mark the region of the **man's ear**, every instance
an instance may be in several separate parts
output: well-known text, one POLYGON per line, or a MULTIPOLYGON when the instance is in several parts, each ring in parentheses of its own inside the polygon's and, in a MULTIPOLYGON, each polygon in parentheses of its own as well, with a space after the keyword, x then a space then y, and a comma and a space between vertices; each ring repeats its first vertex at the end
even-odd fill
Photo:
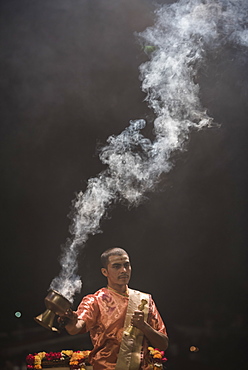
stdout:
POLYGON ((103 274, 106 278, 108 275, 108 273, 106 268, 101 268, 102 275, 103 274))

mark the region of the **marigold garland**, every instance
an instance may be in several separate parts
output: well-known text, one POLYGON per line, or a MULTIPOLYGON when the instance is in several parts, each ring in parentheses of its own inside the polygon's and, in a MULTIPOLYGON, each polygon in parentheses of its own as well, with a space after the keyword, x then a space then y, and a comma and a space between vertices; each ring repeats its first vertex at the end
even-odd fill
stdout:
POLYGON ((85 368, 85 362, 87 362, 89 355, 91 351, 87 350, 88 351, 79 351, 67 350, 63 350, 60 352, 51 352, 47 353, 45 352, 41 352, 33 354, 29 354, 26 358, 27 368, 28 370, 35 369, 39 370, 42 369, 42 360, 44 361, 59 362, 67 359, 69 363, 70 370, 84 370, 85 368))
MULTIPOLYGON (((88 358, 91 351, 87 350, 83 351, 63 350, 60 352, 51 352, 47 353, 45 352, 41 352, 33 354, 29 354, 26 358, 27 368, 29 370, 33 369, 42 370, 42 361, 53 361, 57 362, 62 361, 67 359, 69 363, 70 370, 85 370, 85 363, 87 363, 88 358)), ((149 354, 148 362, 153 370, 163 369, 163 364, 168 360, 164 356, 164 351, 160 351, 158 348, 148 347, 148 356, 149 354)))

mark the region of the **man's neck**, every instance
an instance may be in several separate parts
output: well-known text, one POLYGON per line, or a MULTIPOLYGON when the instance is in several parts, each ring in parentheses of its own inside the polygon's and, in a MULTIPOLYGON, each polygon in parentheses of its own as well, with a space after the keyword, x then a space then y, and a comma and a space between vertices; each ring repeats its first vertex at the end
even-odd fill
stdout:
POLYGON ((108 287, 109 289, 114 291, 122 295, 126 295, 128 292, 128 285, 124 284, 126 285, 111 284, 108 284, 108 287))

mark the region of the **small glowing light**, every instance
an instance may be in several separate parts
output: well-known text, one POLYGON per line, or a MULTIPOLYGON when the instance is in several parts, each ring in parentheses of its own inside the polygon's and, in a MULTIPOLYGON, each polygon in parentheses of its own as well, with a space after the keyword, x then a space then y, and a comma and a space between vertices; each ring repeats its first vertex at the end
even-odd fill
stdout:
POLYGON ((198 352, 199 350, 199 348, 195 346, 191 346, 189 350, 192 352, 198 352))
POLYGON ((20 318, 22 315, 23 314, 19 311, 18 311, 16 312, 15 313, 15 317, 20 318))

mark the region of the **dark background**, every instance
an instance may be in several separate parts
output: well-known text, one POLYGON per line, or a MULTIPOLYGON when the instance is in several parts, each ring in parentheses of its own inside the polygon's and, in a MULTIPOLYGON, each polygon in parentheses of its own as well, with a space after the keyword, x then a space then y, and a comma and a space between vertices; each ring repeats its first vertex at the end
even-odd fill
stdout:
MULTIPOLYGON (((20 368, 28 353, 69 349, 90 349, 88 336, 76 337, 48 332, 33 321, 33 317, 44 311, 44 300, 51 281, 60 272, 59 259, 61 246, 69 235, 70 220, 67 216, 76 192, 86 189, 88 179, 95 176, 104 169, 98 158, 97 149, 110 135, 119 133, 127 126, 130 119, 144 118, 151 123, 154 117, 144 101, 145 95, 141 92, 138 66, 148 59, 134 34, 153 24, 155 4, 148 0, 72 0, 0 0, 1 26, 0 54, 1 72, 1 224, 1 369, 6 368, 6 359, 20 368), (14 316, 17 310, 22 313, 21 319, 14 316)), ((247 226, 248 211, 246 191, 247 187, 248 57, 238 49, 224 49, 217 55, 209 55, 206 65, 198 76, 202 103, 220 127, 191 133, 186 152, 175 155, 173 170, 162 178, 156 192, 137 208, 132 209, 119 205, 108 212, 109 218, 103 221, 101 227, 102 233, 91 237, 80 257, 80 271, 84 284, 82 293, 75 298, 74 309, 83 295, 96 290, 106 283, 100 273, 99 256, 104 249, 118 244, 130 253, 133 269, 130 287, 151 293, 167 326, 171 345, 167 352, 168 370, 195 369, 247 369, 247 226), (200 348, 196 354, 189 351, 191 344, 200 348)))

